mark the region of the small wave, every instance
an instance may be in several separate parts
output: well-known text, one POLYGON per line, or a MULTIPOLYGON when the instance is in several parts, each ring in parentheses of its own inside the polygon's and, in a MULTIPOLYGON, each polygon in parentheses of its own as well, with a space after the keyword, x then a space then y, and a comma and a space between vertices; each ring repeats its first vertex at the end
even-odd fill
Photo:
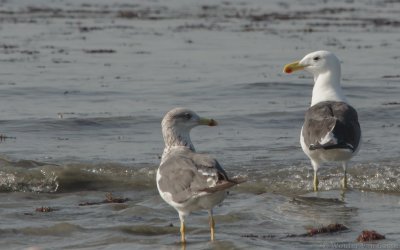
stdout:
MULTIPOLYGON (((155 177, 157 166, 146 164, 126 165, 115 163, 92 164, 82 163, 62 165, 48 164, 30 160, 16 161, 10 161, 0 158, 0 192, 41 192, 46 193, 94 190, 105 191, 156 189, 155 177)), ((304 163, 289 166, 275 165, 263 166, 259 162, 257 167, 239 167, 234 171, 238 174, 246 173, 248 180, 236 189, 240 192, 261 194, 259 193, 271 192, 286 193, 291 194, 295 193, 299 194, 308 192, 313 189, 312 183, 313 175, 312 167, 304 163)), ((350 166, 348 170, 348 188, 368 191, 391 192, 400 193, 400 170, 396 162, 383 162, 379 163, 359 164, 350 166)), ((343 176, 343 171, 341 167, 336 165, 326 165, 319 170, 320 190, 334 190, 341 189, 341 180, 343 176)))
MULTIPOLYGON (((259 167, 255 170, 248 170, 249 181, 241 185, 238 190, 245 192, 255 193, 274 192, 292 194, 302 194, 313 190, 313 170, 311 166, 300 164, 299 165, 283 166, 267 166, 262 169, 259 167)), ((349 189, 356 189, 366 191, 387 192, 400 193, 400 170, 396 162, 383 162, 381 163, 356 164, 349 167, 347 172, 348 182, 349 189)), ((330 165, 321 167, 318 174, 320 182, 319 187, 321 191, 334 190, 341 190, 341 180, 343 177, 343 169, 339 166, 330 165)))
POLYGON ((299 83, 279 82, 255 82, 253 83, 248 83, 238 84, 241 86, 245 89, 252 89, 269 88, 273 88, 275 91, 277 88, 284 89, 288 89, 299 88, 303 89, 304 87, 312 89, 310 84, 299 83))
POLYGON ((47 227, 28 227, 20 229, 20 233, 27 235, 41 236, 46 235, 59 236, 63 236, 71 234, 78 231, 83 231, 84 229, 80 226, 68 223, 60 223, 47 227))
POLYGON ((45 193, 78 191, 87 190, 93 190, 146 189, 155 187, 155 175, 156 167, 144 164, 133 166, 128 166, 120 164, 107 163, 101 164, 75 164, 61 165, 49 164, 26 160, 13 162, 5 159, 0 159, 0 192, 12 192, 16 191, 23 192, 41 192, 45 193))
POLYGON ((80 226, 68 223, 58 223, 50 226, 36 227, 27 227, 16 229, 2 229, 0 230, 0 234, 4 235, 11 234, 21 234, 33 236, 64 236, 69 235, 75 232, 83 231, 84 229, 80 226))
POLYGON ((174 233, 173 234, 177 233, 179 229, 178 228, 171 225, 169 226, 162 226, 164 227, 159 226, 143 225, 139 225, 137 226, 124 226, 119 228, 122 232, 130 234, 148 236, 161 235, 170 234, 174 233))

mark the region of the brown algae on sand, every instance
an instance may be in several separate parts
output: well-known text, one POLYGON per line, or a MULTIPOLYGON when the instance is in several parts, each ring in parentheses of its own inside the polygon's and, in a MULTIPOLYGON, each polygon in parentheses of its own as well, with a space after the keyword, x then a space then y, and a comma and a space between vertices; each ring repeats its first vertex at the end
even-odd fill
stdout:
POLYGON ((366 242, 370 241, 386 239, 386 237, 385 236, 380 234, 373 230, 369 231, 370 230, 364 230, 357 238, 357 242, 366 242))
POLYGON ((124 198, 116 197, 118 198, 113 197, 112 193, 105 193, 106 199, 102 201, 98 202, 88 202, 80 203, 79 206, 86 206, 95 205, 111 203, 124 203, 130 200, 128 198, 124 198))
POLYGON ((38 212, 48 213, 49 212, 57 211, 58 209, 50 207, 46 207, 42 206, 43 207, 36 208, 35 211, 38 212))
POLYGON ((341 231, 348 230, 348 228, 342 224, 334 223, 336 224, 329 224, 328 226, 324 226, 319 228, 314 228, 308 229, 308 236, 313 236, 317 234, 330 233, 340 232, 341 231))
POLYGON ((336 223, 332 224, 331 224, 317 228, 311 228, 307 230, 307 233, 295 234, 288 234, 283 237, 279 237, 276 235, 259 235, 251 233, 242 235, 241 237, 250 238, 283 238, 304 237, 311 237, 318 234, 328 234, 335 233, 348 230, 349 228, 342 224, 336 223))

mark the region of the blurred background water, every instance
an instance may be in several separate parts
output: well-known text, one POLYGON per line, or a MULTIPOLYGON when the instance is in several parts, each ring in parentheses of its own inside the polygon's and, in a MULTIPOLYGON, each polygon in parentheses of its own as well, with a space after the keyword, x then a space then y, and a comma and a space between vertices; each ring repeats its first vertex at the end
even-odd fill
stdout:
POLYGON ((308 249, 332 248, 349 244, 354 248, 363 246, 354 242, 361 230, 371 228, 385 234, 387 238, 378 245, 397 249, 400 244, 400 229, 397 224, 400 195, 399 144, 400 110, 400 78, 398 69, 400 57, 400 1, 336 1, 304 0, 294 3, 284 0, 266 1, 125 1, 64 0, 6 1, 0 2, 0 132, 3 136, 0 145, 0 184, 1 196, 0 249, 20 249, 34 247, 41 249, 170 249, 180 248, 177 213, 159 198, 155 184, 155 174, 163 148, 160 121, 166 112, 176 106, 188 107, 203 116, 216 119, 220 125, 215 128, 201 127, 193 130, 192 139, 198 151, 213 154, 231 175, 244 174, 250 178, 248 182, 233 190, 221 207, 216 208, 217 242, 209 244, 206 213, 199 212, 189 218, 189 249, 303 248, 308 249), (284 64, 301 58, 309 52, 321 49, 334 51, 342 62, 342 85, 349 101, 358 111, 363 134, 363 142, 359 154, 352 160, 349 171, 349 191, 344 194, 340 191, 341 166, 329 163, 320 170, 322 193, 312 194, 312 169, 299 144, 299 136, 304 114, 310 103, 313 78, 305 72, 284 76, 281 70, 284 64), (342 223, 351 229, 343 233, 324 236, 289 238, 285 236, 330 223, 342 223), (83 202, 103 200, 106 192, 131 199, 126 203, 89 206, 77 206, 83 202), (34 209, 42 206, 54 207, 56 211, 49 213, 37 213, 34 209), (297 201, 298 196, 316 198, 297 201), (258 237, 243 237, 253 233, 258 237))

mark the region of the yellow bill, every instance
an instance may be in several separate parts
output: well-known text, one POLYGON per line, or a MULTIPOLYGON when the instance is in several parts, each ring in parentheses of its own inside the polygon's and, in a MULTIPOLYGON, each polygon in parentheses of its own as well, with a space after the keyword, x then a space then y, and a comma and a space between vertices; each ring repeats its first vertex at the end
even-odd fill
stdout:
POLYGON ((293 62, 285 65, 283 70, 284 72, 289 74, 295 71, 301 70, 305 68, 305 66, 299 65, 300 61, 295 61, 297 62, 293 62))
POLYGON ((217 121, 213 120, 215 119, 210 119, 201 117, 199 121, 199 124, 202 125, 212 126, 216 126, 218 125, 217 121))

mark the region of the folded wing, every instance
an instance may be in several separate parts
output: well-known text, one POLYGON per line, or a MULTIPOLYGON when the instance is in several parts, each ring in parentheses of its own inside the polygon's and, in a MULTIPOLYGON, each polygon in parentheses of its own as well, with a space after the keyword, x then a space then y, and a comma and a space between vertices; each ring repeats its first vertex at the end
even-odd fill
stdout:
POLYGON ((230 180, 221 165, 213 158, 207 155, 187 151, 184 153, 177 153, 170 155, 166 161, 160 166, 160 173, 161 177, 159 181, 159 186, 161 191, 170 193, 174 202, 182 203, 194 197, 224 190, 244 181, 245 180, 238 179, 230 180), (175 177, 179 175, 179 179, 175 177))
POLYGON ((361 132, 357 113, 353 107, 343 102, 337 102, 325 101, 317 104, 309 108, 305 116, 305 120, 302 133, 306 144, 310 150, 323 149, 327 150, 340 148, 352 150, 354 152, 357 148, 360 142, 361 132))

